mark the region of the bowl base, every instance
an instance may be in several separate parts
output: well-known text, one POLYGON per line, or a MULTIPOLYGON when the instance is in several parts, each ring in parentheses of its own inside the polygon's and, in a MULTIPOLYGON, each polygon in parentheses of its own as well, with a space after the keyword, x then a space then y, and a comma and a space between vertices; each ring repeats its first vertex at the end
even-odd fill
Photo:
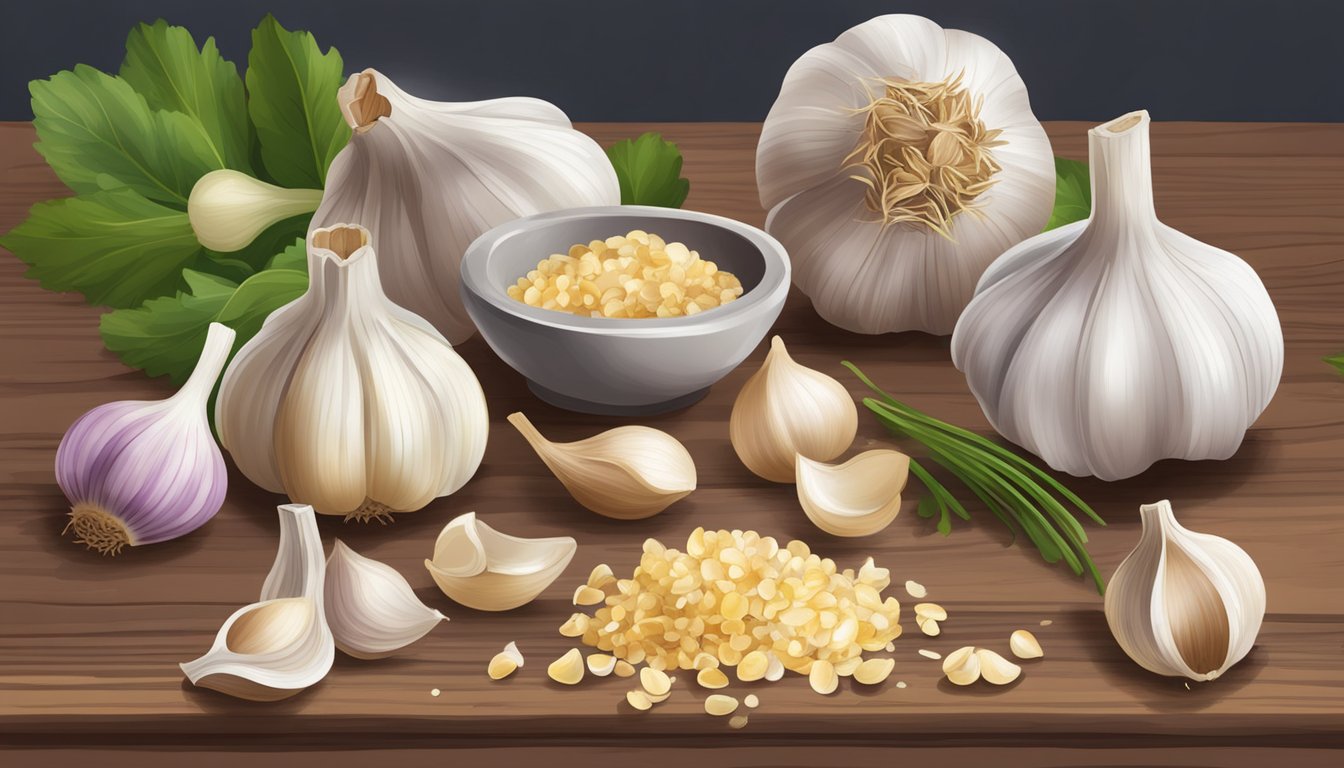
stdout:
POLYGON ((537 397, 549 404, 565 410, 595 415, 612 416, 638 416, 662 414, 687 407, 704 398, 710 392, 708 387, 663 402, 634 405, 619 405, 586 401, 581 399, 555 392, 528 379, 527 386, 537 397))

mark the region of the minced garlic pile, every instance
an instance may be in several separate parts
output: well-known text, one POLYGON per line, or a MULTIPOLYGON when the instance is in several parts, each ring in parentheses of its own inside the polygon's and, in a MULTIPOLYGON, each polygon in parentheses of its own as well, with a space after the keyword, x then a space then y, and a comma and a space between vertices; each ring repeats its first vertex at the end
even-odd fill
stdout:
MULTIPOLYGON (((898 600, 880 593, 889 585, 889 570, 876 567, 870 557, 856 574, 851 568, 839 572, 833 560, 812 554, 805 542, 793 541, 781 548, 775 540, 752 531, 707 531, 700 527, 690 535, 684 552, 666 548, 655 539, 645 540, 641 562, 630 579, 616 579, 607 565, 597 567, 585 588, 602 591, 605 596, 594 616, 576 612, 559 631, 632 664, 646 663, 651 669, 715 670, 708 676, 717 681, 719 665, 736 666, 739 680, 777 680, 785 668, 810 676, 812 687, 822 693, 834 692, 837 677, 853 675, 864 662, 861 653, 884 650, 900 633, 898 600)), ((884 664, 870 676, 885 678, 891 666, 884 664)))
POLYGON ((686 317, 731 302, 743 294, 743 286, 734 274, 719 270, 714 262, 701 259, 698 253, 677 242, 667 243, 659 236, 636 229, 624 235, 572 246, 566 254, 555 254, 539 262, 536 268, 507 288, 508 296, 528 305, 586 316, 616 318, 686 317))

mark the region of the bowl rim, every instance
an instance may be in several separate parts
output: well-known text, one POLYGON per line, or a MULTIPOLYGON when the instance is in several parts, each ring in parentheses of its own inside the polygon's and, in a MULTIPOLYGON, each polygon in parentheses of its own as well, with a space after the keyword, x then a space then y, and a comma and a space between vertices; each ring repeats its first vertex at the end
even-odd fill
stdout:
POLYGON ((569 208, 522 217, 488 230, 469 245, 461 261, 461 290, 505 313, 538 325, 580 333, 603 336, 643 336, 696 335, 716 332, 735 325, 759 306, 770 306, 782 303, 790 286, 791 266, 787 252, 781 243, 763 230, 730 218, 698 211, 637 205, 616 205, 569 208), (504 286, 494 285, 487 277, 487 267, 492 256, 508 239, 546 223, 617 215, 694 221, 719 227, 737 234, 752 244, 762 256, 765 268, 758 285, 727 305, 689 317, 663 318, 592 318, 523 304, 509 297, 504 286))

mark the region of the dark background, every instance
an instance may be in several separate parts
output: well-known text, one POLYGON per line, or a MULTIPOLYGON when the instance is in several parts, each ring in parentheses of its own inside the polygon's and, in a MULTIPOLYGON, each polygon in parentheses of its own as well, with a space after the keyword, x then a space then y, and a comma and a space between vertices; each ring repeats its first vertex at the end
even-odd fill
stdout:
POLYGON ((199 42, 213 35, 226 57, 245 65, 250 29, 269 10, 288 28, 309 28, 321 45, 339 48, 348 72, 374 66, 417 95, 446 101, 526 94, 552 100, 580 121, 653 121, 762 120, 790 63, 804 51, 875 15, 911 12, 988 37, 1010 55, 1029 87, 1035 113, 1042 119, 1103 120, 1136 108, 1147 108, 1157 120, 1344 121, 1344 0, 844 0, 667 0, 663 2, 554 0, 204 0, 200 2, 140 0, 0 0, 0 119, 31 119, 26 83, 83 62, 114 73, 121 60, 126 32, 137 22, 162 17, 191 30, 199 42))

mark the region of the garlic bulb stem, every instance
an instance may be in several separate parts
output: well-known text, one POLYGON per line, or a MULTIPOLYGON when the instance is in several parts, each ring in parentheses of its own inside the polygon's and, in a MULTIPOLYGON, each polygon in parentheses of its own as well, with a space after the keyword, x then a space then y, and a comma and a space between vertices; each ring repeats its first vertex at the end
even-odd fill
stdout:
POLYGON ((1094 225, 1103 228, 1126 228, 1132 224, 1156 219, 1152 183, 1150 142, 1146 113, 1131 113, 1094 128, 1088 135, 1094 225))

